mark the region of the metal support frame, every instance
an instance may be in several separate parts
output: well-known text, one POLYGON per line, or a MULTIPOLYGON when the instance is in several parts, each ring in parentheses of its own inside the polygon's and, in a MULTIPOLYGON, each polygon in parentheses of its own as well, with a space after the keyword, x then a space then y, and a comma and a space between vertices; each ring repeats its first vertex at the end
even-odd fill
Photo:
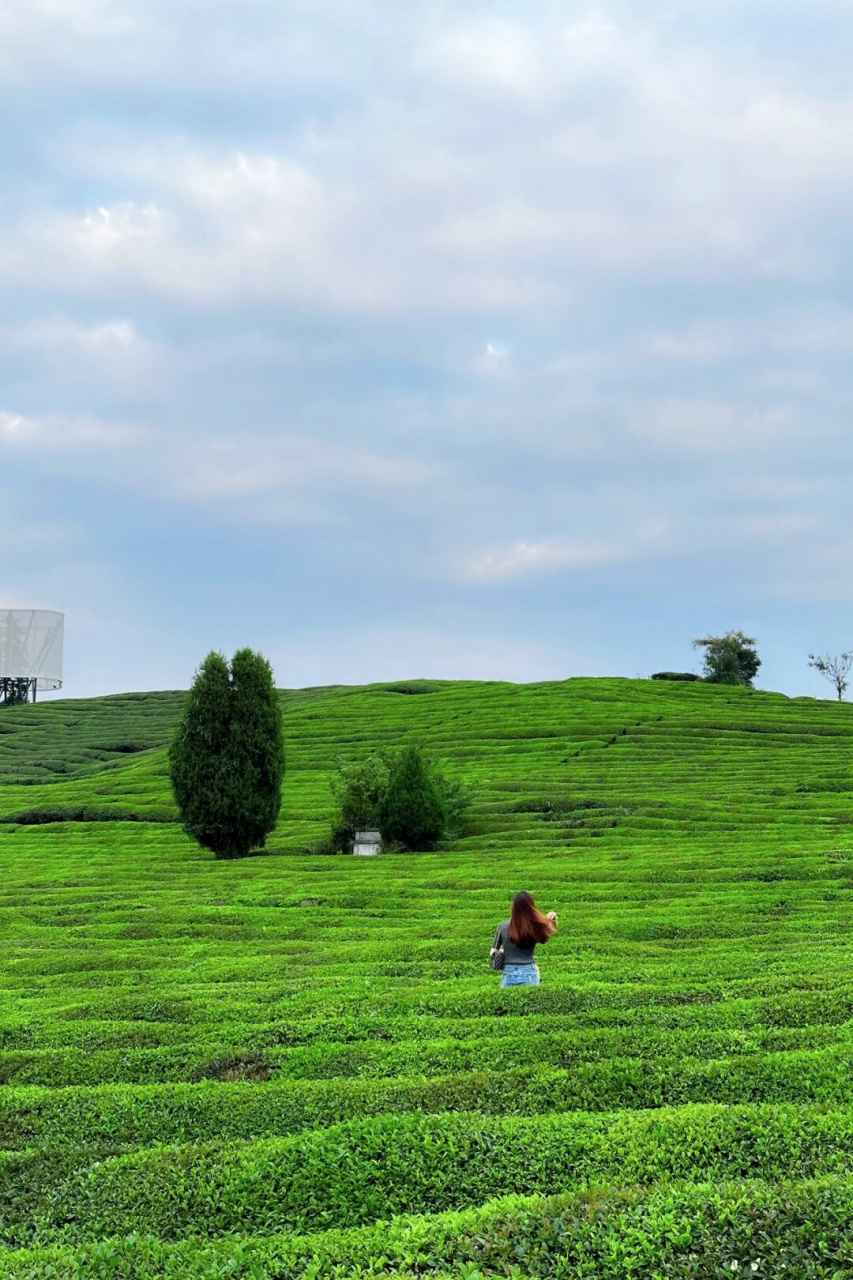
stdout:
POLYGON ((0 706, 16 705, 37 702, 37 677, 0 677, 0 706))

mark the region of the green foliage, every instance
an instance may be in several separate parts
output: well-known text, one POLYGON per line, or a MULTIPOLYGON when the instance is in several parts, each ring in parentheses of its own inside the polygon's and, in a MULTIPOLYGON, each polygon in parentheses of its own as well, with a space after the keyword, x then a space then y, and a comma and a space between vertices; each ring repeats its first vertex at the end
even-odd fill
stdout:
MULTIPOLYGON (((126 694, 105 698, 81 700, 55 700, 5 709, 0 726, 0 783, 5 787, 66 780, 75 782, 74 794, 62 798, 73 804, 80 804, 79 781, 96 775, 105 769, 129 764, 120 757, 157 750, 162 757, 162 747, 179 719, 183 695, 176 693, 153 693, 145 695, 126 694), (133 754, 122 749, 130 745, 137 749, 133 754)), ((144 756, 134 764, 150 763, 150 756, 144 756)), ((170 804, 172 798, 165 794, 160 801, 170 804)), ((141 798, 137 788, 133 799, 138 804, 141 798)))
MULTIPOLYGON (((210 652, 198 669, 188 696, 183 717, 169 751, 171 783, 186 833, 204 847, 212 849, 220 856, 234 856, 229 807, 229 741, 232 705, 231 675, 228 664, 222 654, 210 652)), ((249 851, 241 839, 239 853, 249 851)))
MULTIPOLYGON (((147 1054, 150 1084, 101 1085, 94 1095, 88 1085, 84 1053, 71 1054, 65 1079, 78 1085, 62 1089, 6 1088, 0 1096, 0 1133, 12 1149, 85 1146, 93 1160, 123 1150, 167 1144, 254 1140, 332 1126, 346 1120, 389 1113, 477 1112, 483 1115, 525 1117, 570 1111, 601 1112, 707 1103, 785 1104, 791 1100, 849 1107, 853 1104, 853 1053, 846 1047, 786 1052, 769 1046, 763 1053, 745 1053, 732 1033, 729 1057, 679 1056, 675 1049, 689 1037, 659 1034, 659 1051, 623 1057, 608 1056, 606 1043, 598 1051, 567 1030, 556 1036, 542 1030, 530 1044, 502 1035, 463 1045, 451 1040, 403 1043, 399 1046, 346 1046, 322 1041, 292 1057, 282 1047, 213 1053, 200 1044, 190 1053, 147 1054), (162 1076, 177 1068, 188 1083, 161 1084, 162 1076), (384 1047, 389 1051, 374 1058, 370 1050, 384 1047)), ((112 1056, 116 1073, 129 1072, 116 1051, 112 1056)), ((94 1069, 102 1080, 106 1061, 102 1054, 94 1069)), ((52 1080, 62 1083, 59 1067, 52 1080)))
POLYGON ((184 827, 189 835, 221 858, 244 857, 252 848, 262 846, 275 825, 279 810, 284 769, 284 747, 281 713, 269 664, 262 656, 246 648, 235 653, 230 669, 222 654, 210 653, 200 667, 188 697, 183 717, 169 753, 172 786, 184 827))
POLYGON ((274 829, 281 805, 281 794, 285 768, 285 754, 281 707, 275 688, 271 666, 261 655, 246 648, 236 652, 232 661, 232 712, 229 750, 232 785, 230 790, 232 835, 228 842, 237 851, 263 845, 268 834, 274 829))
POLYGON ((756 648, 756 640, 747 636, 740 630, 731 630, 724 635, 693 640, 693 648, 704 649, 704 680, 713 684, 750 686, 762 664, 756 648))
POLYGON ((336 809, 328 848, 333 852, 351 852, 355 831, 380 829, 384 839, 412 848, 433 848, 438 839, 459 837, 472 802, 471 792, 459 780, 451 778, 426 760, 418 747, 411 747, 399 752, 375 753, 356 761, 338 761, 338 773, 331 783, 336 809), (424 798, 432 806, 429 833, 433 832, 438 821, 438 834, 424 834, 424 798), (416 810, 422 816, 413 824, 412 815, 416 810), (393 815, 389 808, 389 795, 395 808, 393 815), (407 753, 414 753, 414 762, 407 758, 407 753), (405 836, 394 833, 405 830, 405 836))
POLYGON ((182 712, 179 694, 10 707, 0 723, 0 812, 23 822, 0 827, 0 1277, 4 1280, 291 1278, 433 1277, 437 1280, 580 1280, 784 1275, 837 1280, 852 1269, 853 984, 846 959, 853 867, 847 773, 853 726, 846 706, 704 683, 578 680, 529 686, 443 682, 426 697, 401 696, 382 686, 283 692, 291 745, 286 818, 269 838, 269 856, 230 867, 206 858, 184 834, 171 800, 166 745, 182 712), (317 859, 304 852, 328 826, 336 757, 388 759, 412 740, 477 795, 462 836, 439 856, 317 859), (560 931, 541 952, 542 988, 501 991, 485 960, 494 928, 520 886, 560 912, 560 931))
POLYGON ((337 810, 332 829, 332 848, 337 852, 351 852, 352 842, 356 831, 378 829, 380 821, 380 807, 388 786, 391 770, 389 758, 385 755, 372 754, 362 759, 353 761, 338 761, 338 773, 331 785, 337 810))
POLYGON ((5 823, 23 826, 51 824, 63 822, 135 822, 139 821, 154 822, 171 822, 176 820, 174 814, 164 807, 159 811, 149 808, 142 814, 134 810, 113 806, 79 805, 64 804, 66 805, 44 806, 22 810, 9 814, 0 816, 0 823, 5 823))
POLYGON ((399 842, 407 848, 418 850, 432 850, 446 832, 448 821, 448 813, 444 795, 418 746, 405 747, 393 762, 387 786, 381 798, 378 816, 383 839, 399 842))
POLYGON ((0 707, 7 707, 18 706, 28 703, 30 694, 30 681, 24 678, 19 679, 4 677, 0 683, 0 707))
POLYGON ((650 678, 654 680, 689 682, 701 681, 702 677, 695 673, 689 672, 679 672, 663 671, 661 672, 653 673, 650 678))
MULTIPOLYGON (((288 1137, 270 1137, 251 1142, 163 1146, 105 1158, 78 1169, 56 1152, 44 1159, 14 1157, 27 1180, 29 1211, 43 1241, 60 1234, 73 1241, 109 1235, 119 1221, 125 1230, 174 1240, 193 1233, 214 1237, 239 1231, 249 1235, 319 1231, 332 1223, 343 1228, 367 1225, 396 1213, 438 1213, 475 1206, 511 1188, 523 1194, 576 1190, 598 1183, 626 1186, 673 1181, 689 1168, 692 1180, 754 1178, 775 1182, 798 1177, 847 1174, 853 1153, 853 1119, 848 1108, 694 1105, 686 1107, 591 1115, 575 1113, 518 1118, 472 1115, 380 1115, 288 1137)), ((7 1244, 21 1243, 14 1228, 4 1234, 7 1244)))
POLYGON ((409 695, 428 694, 442 691, 445 686, 442 682, 420 679, 422 680, 410 680, 382 686, 387 692, 409 695))
POLYGON ((471 789, 458 779, 450 777, 434 766, 430 770, 433 781, 438 794, 443 812, 443 825, 442 838, 455 839, 462 835, 474 799, 471 789))
POLYGON ((476 1208, 430 1215, 404 1216, 369 1227, 333 1229, 299 1237, 289 1233, 243 1238, 164 1240, 148 1235, 112 1236, 78 1245, 44 1246, 0 1255, 0 1276, 5 1280, 77 1280, 81 1277, 112 1277, 116 1280, 156 1280, 165 1275, 200 1280, 227 1276, 247 1280, 361 1280, 383 1276, 406 1280, 427 1276, 442 1280, 574 1280, 624 1280, 629 1276, 674 1280, 736 1276, 769 1280, 781 1276, 836 1280, 848 1273, 853 1241, 849 1218, 853 1179, 841 1173, 803 1181, 709 1180, 648 1188, 605 1188, 545 1195, 504 1194, 476 1208))

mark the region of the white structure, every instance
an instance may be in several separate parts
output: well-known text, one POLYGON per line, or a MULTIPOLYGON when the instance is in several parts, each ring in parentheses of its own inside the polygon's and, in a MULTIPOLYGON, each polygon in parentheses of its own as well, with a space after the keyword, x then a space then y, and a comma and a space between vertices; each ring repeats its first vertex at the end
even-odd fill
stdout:
POLYGON ((0 609, 0 703, 35 701, 38 691, 59 689, 62 685, 63 667, 64 613, 46 610, 0 609))
POLYGON ((380 852, 381 846, 381 835, 379 831, 357 831, 355 835, 353 854, 357 856, 374 856, 380 852))

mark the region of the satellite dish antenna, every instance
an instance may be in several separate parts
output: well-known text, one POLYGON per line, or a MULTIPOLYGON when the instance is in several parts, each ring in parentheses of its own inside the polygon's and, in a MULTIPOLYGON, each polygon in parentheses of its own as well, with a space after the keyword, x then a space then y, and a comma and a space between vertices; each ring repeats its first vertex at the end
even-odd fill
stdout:
POLYGON ((35 702, 39 691, 62 688, 64 624, 64 613, 46 610, 0 609, 0 705, 35 702))

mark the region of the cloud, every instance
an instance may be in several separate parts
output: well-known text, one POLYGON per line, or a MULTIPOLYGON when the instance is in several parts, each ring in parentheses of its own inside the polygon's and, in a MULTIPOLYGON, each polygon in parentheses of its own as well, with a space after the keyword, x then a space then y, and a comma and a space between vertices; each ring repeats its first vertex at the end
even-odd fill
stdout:
POLYGON ((148 395, 154 387, 165 390, 176 365, 174 354, 141 334, 137 325, 128 318, 114 318, 91 322, 82 322, 61 313, 17 323, 0 324, 0 351, 14 356, 19 378, 29 371, 32 378, 53 389, 87 386, 89 394, 107 388, 113 390, 122 386, 137 393, 143 391, 148 395))
POLYGON ((512 364, 509 350, 504 344, 489 341, 474 362, 473 367, 475 372, 484 377, 506 378, 512 371, 512 364))
POLYGON ((212 437, 194 457, 192 446, 177 470, 177 478, 172 490, 178 495, 195 499, 264 497, 287 492, 316 500, 328 495, 330 490, 354 497, 361 491, 384 492, 407 490, 430 483, 435 477, 435 469, 414 459, 385 456, 347 445, 289 433, 255 438, 246 434, 212 437))
POLYGON ((503 549, 474 553, 464 558, 461 565, 463 576, 473 580, 487 583, 525 577, 555 570, 582 570, 615 563, 630 557, 628 550, 603 542, 576 542, 550 541, 532 542, 520 541, 503 549))
MULTIPOLYGON (((523 20, 488 17, 459 19, 437 31, 420 5, 402 18, 407 77, 380 60, 383 90, 375 92, 365 66, 347 111, 316 111, 306 102, 298 124, 265 144, 231 147, 177 132, 141 135, 80 123, 64 130, 67 161, 85 181, 7 221, 0 251, 0 280, 53 285, 88 296, 116 288, 200 305, 276 299, 342 313, 528 314, 538 309, 567 310, 595 280, 615 288, 620 278, 765 279, 770 276, 813 279, 830 270, 836 247, 810 235, 810 219, 829 202, 841 212, 853 199, 853 102, 807 95, 760 72, 747 73, 711 50, 665 42, 655 28, 607 11, 565 25, 538 6, 523 20), (91 206, 80 200, 79 186, 110 193, 91 206)), ((139 20, 148 34, 171 46, 180 31, 165 9, 143 7, 139 20)), ((129 6, 92 5, 89 22, 100 29, 133 15, 129 6)), ((335 26, 328 33, 330 66, 341 72, 335 26)), ((243 64, 225 54, 222 92, 243 64)), ((383 14, 368 4, 363 15, 368 30, 382 27, 383 14)), ((279 29, 266 6, 262 20, 279 29)), ((158 75, 152 46, 150 77, 158 75)))
POLYGON ((140 636, 128 677, 92 658, 90 681, 176 680, 160 638, 185 635, 180 671, 235 617, 252 632, 225 641, 289 643, 297 681, 427 673, 536 676, 564 670, 552 585, 570 580, 579 632, 573 664, 589 671, 617 610, 632 618, 608 669, 652 668, 662 633, 701 634, 712 617, 746 617, 817 590, 808 570, 829 543, 843 551, 825 571, 822 601, 843 590, 853 452, 846 387, 853 328, 847 269, 853 178, 853 102, 844 55, 847 14, 785 0, 770 32, 761 5, 635 6, 616 0, 568 11, 545 0, 494 11, 344 0, 216 0, 9 0, 0 6, 0 93, 20 128, 5 150, 0 210, 0 440, 9 488, 21 489, 22 583, 61 585, 81 563, 74 609, 120 607, 117 637, 140 636), (73 548, 46 572, 58 540, 37 542, 48 491, 51 525, 73 548), (516 629, 520 603, 544 650, 529 654, 516 629), (87 546, 97 547, 107 588, 86 576, 87 546), (307 630, 294 631, 292 599, 298 598, 307 630))
POLYGON ((439 474, 436 467, 412 457, 388 455, 356 445, 286 432, 264 435, 216 430, 200 433, 183 430, 159 432, 154 428, 105 421, 91 416, 54 415, 34 417, 0 411, 0 452, 24 454, 49 473, 67 467, 73 454, 76 476, 107 490, 118 490, 201 507, 221 521, 226 518, 250 523, 324 523, 369 502, 380 502, 386 518, 397 502, 411 503, 413 494, 430 489, 439 474))
POLYGON ((349 269, 338 244, 346 229, 346 192, 324 192, 322 183, 301 165, 265 154, 234 153, 213 160, 194 151, 176 149, 167 142, 163 148, 144 148, 136 155, 135 183, 148 183, 157 193, 145 201, 123 200, 85 210, 48 210, 24 225, 0 250, 0 272, 12 281, 52 282, 66 289, 95 295, 116 288, 180 299, 197 304, 226 299, 259 300, 272 296, 336 305, 351 291, 359 305, 370 307, 376 271, 363 280, 340 276, 349 269))
POLYGON ((660 448, 697 454, 738 453, 750 448, 764 449, 770 445, 795 438, 805 432, 790 407, 784 405, 752 410, 740 404, 697 399, 674 398, 657 404, 653 401, 636 406, 634 413, 629 413, 630 422, 629 429, 634 435, 660 448))
POLYGON ((661 330, 642 336, 642 346, 632 355, 690 365, 707 365, 730 361, 751 361, 782 356, 821 357, 850 353, 853 349, 853 314, 838 308, 815 309, 813 305, 794 310, 789 308, 769 316, 728 318, 710 323, 693 324, 676 330, 661 330))
POLYGON ((743 332, 748 326, 722 325, 694 327, 682 331, 654 333, 643 340, 648 355, 657 360, 692 365, 709 365, 743 356, 743 340, 755 339, 754 332, 743 332))
POLYGON ((11 450, 60 451, 95 450, 106 448, 116 449, 140 440, 142 436, 139 428, 126 424, 104 422, 93 416, 70 417, 61 415, 34 417, 0 411, 0 446, 11 450))
POLYGON ((443 79, 466 93, 508 94, 523 101, 538 100, 543 92, 541 47, 534 33, 525 25, 502 18, 484 16, 450 24, 428 40, 421 54, 421 64, 428 71, 436 72, 443 79))

